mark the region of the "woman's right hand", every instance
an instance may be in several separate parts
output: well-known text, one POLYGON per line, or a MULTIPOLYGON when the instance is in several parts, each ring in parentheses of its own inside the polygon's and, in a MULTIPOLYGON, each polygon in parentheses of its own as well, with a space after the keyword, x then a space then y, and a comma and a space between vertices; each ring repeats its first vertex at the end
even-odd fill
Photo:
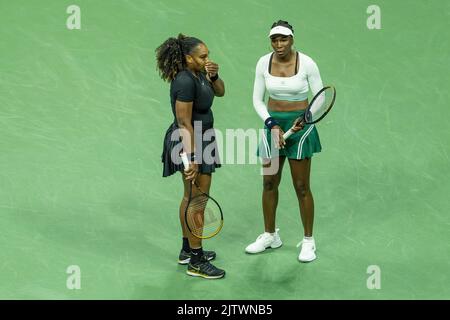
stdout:
POLYGON ((190 164, 188 170, 184 171, 186 180, 194 182, 199 172, 199 168, 197 163, 193 162, 191 163, 190 164))

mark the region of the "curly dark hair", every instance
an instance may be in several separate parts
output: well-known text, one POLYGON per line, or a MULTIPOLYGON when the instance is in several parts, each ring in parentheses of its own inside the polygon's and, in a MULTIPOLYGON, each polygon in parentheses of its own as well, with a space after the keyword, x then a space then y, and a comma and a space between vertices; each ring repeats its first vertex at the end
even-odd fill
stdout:
POLYGON ((293 33, 294 33, 294 29, 293 29, 292 25, 291 25, 286 21, 282 20, 278 20, 278 21, 273 23, 271 27, 271 29, 277 26, 281 26, 289 28, 292 32, 293 33))
POLYGON ((155 50, 156 54, 157 65, 161 78, 165 81, 171 82, 176 77, 177 73, 185 69, 186 67, 186 62, 185 55, 191 54, 198 45, 204 42, 194 37, 186 36, 180 33, 177 38, 170 37, 155 50))

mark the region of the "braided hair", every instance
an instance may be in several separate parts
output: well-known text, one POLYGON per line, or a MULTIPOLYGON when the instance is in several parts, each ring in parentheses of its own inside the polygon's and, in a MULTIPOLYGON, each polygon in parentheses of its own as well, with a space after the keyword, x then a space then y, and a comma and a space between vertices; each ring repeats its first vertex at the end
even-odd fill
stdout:
POLYGON ((179 72, 185 69, 187 65, 185 55, 191 54, 198 45, 203 43, 202 41, 194 37, 189 37, 180 33, 177 38, 172 37, 168 39, 155 50, 156 52, 157 67, 161 78, 165 81, 171 82, 179 72))
POLYGON ((277 26, 282 26, 288 28, 293 32, 291 33, 294 33, 294 29, 293 29, 292 25, 291 25, 286 21, 282 20, 278 20, 278 21, 273 23, 271 27, 271 29, 277 26))

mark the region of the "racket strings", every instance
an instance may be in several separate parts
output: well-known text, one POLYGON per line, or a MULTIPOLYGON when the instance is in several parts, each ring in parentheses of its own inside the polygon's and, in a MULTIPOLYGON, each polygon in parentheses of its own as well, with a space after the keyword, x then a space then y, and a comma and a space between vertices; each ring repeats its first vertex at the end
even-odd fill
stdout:
POLYGON ((216 233, 221 226, 221 215, 220 210, 217 206, 213 201, 207 201, 210 199, 204 195, 200 195, 193 198, 190 202, 187 209, 186 217, 186 221, 192 233, 196 236, 202 238, 206 238, 216 233))
POLYGON ((314 122, 321 118, 325 114, 326 114, 331 107, 334 101, 334 88, 328 87, 320 93, 315 99, 310 106, 309 111, 305 116, 306 122, 314 122))

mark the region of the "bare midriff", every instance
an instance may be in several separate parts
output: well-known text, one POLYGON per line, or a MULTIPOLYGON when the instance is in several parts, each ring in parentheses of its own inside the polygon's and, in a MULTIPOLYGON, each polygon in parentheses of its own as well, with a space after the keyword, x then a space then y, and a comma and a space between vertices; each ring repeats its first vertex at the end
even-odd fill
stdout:
POLYGON ((285 112, 293 111, 304 110, 308 107, 308 100, 298 101, 275 100, 270 97, 269 97, 268 104, 268 109, 272 111, 285 112))

